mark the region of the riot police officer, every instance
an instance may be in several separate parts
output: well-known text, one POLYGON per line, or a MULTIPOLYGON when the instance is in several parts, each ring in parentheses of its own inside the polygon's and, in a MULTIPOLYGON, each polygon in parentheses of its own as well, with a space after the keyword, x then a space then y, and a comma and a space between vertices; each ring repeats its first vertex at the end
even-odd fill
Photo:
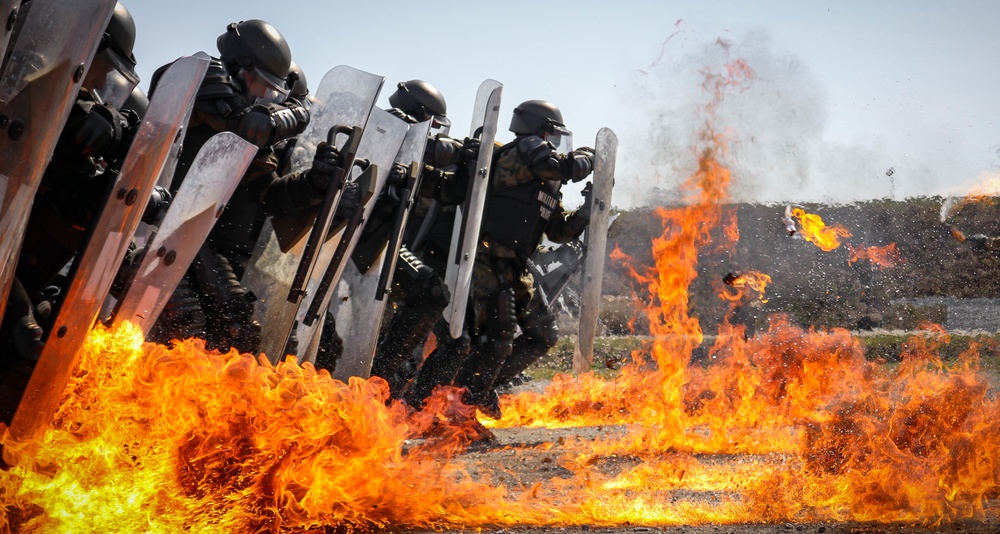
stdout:
MULTIPOLYGON (((446 135, 450 122, 446 115, 447 107, 444 97, 434 86, 423 80, 409 80, 398 84, 396 90, 389 98, 390 112, 411 124, 428 120, 432 121, 432 132, 424 152, 421 184, 416 196, 416 204, 407 224, 403 239, 404 243, 399 252, 390 295, 395 309, 381 336, 372 365, 372 374, 388 380, 391 398, 399 398, 419 363, 414 353, 425 342, 449 301, 449 292, 442 279, 452 232, 455 206, 464 199, 468 158, 478 153, 471 140, 459 141, 446 135), (419 238, 421 227, 425 230, 419 238)), ((394 167, 387 192, 376 205, 372 219, 365 229, 366 235, 383 237, 376 240, 362 238, 362 242, 385 243, 398 205, 396 189, 401 186, 406 173, 406 168, 394 167)))
POLYGON ((279 176, 277 172, 283 164, 273 147, 303 132, 309 120, 307 86, 300 70, 293 72, 291 54, 286 40, 271 24, 261 20, 249 20, 230 24, 216 42, 221 57, 212 59, 197 97, 172 185, 173 190, 179 187, 200 147, 212 136, 223 131, 236 133, 260 149, 203 246, 150 334, 151 339, 164 342, 173 338, 204 337, 209 347, 224 350, 234 347, 243 352, 255 352, 259 339, 259 326, 252 321, 253 298, 238 281, 252 252, 266 215, 284 215, 312 208, 320 203, 331 180, 338 156, 336 149, 322 142, 318 147, 311 167, 308 171, 279 176), (297 97, 290 97, 298 81, 297 97))
POLYGON ((84 244, 88 229, 104 204, 110 184, 114 182, 117 168, 124 158, 140 122, 139 113, 126 108, 127 99, 138 82, 133 51, 136 35, 134 20, 125 6, 119 2, 114 9, 95 56, 82 82, 80 90, 56 145, 51 162, 45 171, 33 203, 0 333, 0 354, 2 358, 0 375, 0 420, 9 421, 42 349, 45 329, 65 283, 61 273, 84 244))
POLYGON ((480 239, 473 272, 468 322, 472 325, 473 350, 463 362, 459 355, 438 349, 428 357, 406 398, 409 404, 417 408, 436 385, 450 383, 468 389, 467 401, 492 417, 500 417, 495 388, 497 379, 513 351, 515 336, 519 323, 523 332, 519 340, 519 359, 510 361, 502 376, 513 377, 547 351, 557 340, 555 319, 542 295, 536 291, 525 262, 535 252, 543 236, 559 244, 579 237, 589 221, 589 197, 582 208, 572 213, 564 213, 560 190, 563 183, 581 181, 593 171, 594 149, 583 148, 563 153, 559 148, 570 134, 563 122, 561 111, 549 101, 529 100, 515 107, 509 129, 516 138, 495 151, 480 239))

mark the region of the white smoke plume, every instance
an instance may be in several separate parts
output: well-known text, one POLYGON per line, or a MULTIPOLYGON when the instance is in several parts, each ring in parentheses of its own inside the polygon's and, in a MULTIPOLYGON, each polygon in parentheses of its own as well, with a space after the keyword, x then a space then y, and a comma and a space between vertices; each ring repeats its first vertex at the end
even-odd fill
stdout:
POLYGON ((666 40, 662 57, 637 73, 630 95, 630 132, 636 132, 621 140, 615 192, 616 204, 627 206, 662 204, 677 200, 677 185, 695 169, 696 159, 692 151, 705 118, 699 108, 710 97, 701 90, 702 73, 707 69, 718 71, 729 61, 740 57, 755 71, 755 79, 728 93, 714 120, 727 136, 730 151, 724 160, 733 172, 732 200, 739 202, 817 202, 840 203, 877 198, 900 198, 946 193, 942 183, 958 184, 963 177, 954 175, 955 164, 948 150, 951 141, 914 115, 900 116, 898 129, 919 134, 890 139, 883 133, 857 131, 858 144, 827 140, 825 133, 831 118, 827 91, 810 66, 795 55, 776 51, 768 32, 756 31, 737 37, 704 42, 691 47, 666 40))

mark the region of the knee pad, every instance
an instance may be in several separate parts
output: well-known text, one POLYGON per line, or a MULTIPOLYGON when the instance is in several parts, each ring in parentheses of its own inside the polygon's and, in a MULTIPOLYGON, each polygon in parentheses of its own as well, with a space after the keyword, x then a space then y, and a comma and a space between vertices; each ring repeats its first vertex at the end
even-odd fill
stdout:
POLYGON ((530 316, 528 318, 522 326, 525 335, 530 336, 547 347, 545 348, 550 348, 558 342, 559 333, 555 315, 549 314, 530 316))
POLYGON ((514 336, 512 331, 503 330, 496 333, 492 341, 493 348, 497 354, 503 358, 505 358, 512 353, 514 336))
POLYGON ((400 248, 393 284, 394 288, 398 293, 398 299, 408 306, 425 306, 431 308, 443 310, 450 300, 450 294, 440 275, 405 248, 400 248))

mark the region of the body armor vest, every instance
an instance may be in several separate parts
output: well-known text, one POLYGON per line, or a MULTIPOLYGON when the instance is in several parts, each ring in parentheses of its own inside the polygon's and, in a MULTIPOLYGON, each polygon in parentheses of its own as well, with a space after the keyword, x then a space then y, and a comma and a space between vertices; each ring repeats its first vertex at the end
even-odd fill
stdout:
MULTIPOLYGON (((559 198, 560 182, 547 182, 537 178, 512 186, 495 187, 489 192, 482 224, 482 235, 494 242, 506 246, 527 257, 534 253, 550 220, 559 209, 559 198)), ((499 149, 494 161, 499 158, 502 151, 513 149, 513 144, 499 149)))

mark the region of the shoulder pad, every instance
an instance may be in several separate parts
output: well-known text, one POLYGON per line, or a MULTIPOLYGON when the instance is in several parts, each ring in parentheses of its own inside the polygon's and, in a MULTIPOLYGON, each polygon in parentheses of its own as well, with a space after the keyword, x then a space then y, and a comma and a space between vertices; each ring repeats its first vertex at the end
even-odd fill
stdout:
POLYGON ((539 136, 529 135, 531 136, 524 136, 516 140, 516 146, 519 153, 525 156, 539 150, 544 150, 547 148, 554 152, 554 148, 539 136), (548 144, 548 148, 544 146, 548 144))
POLYGON ((554 147, 549 143, 540 137, 532 135, 520 138, 515 140, 518 154, 524 159, 531 162, 539 162, 555 156, 556 152, 554 147))
POLYGON ((397 108, 390 108, 385 110, 390 114, 410 124, 416 124, 418 121, 413 117, 407 114, 401 110, 397 108))
POLYGON ((197 99, 208 98, 228 97, 237 93, 238 91, 231 76, 222 61, 214 58, 210 62, 208 68, 198 92, 197 99))

